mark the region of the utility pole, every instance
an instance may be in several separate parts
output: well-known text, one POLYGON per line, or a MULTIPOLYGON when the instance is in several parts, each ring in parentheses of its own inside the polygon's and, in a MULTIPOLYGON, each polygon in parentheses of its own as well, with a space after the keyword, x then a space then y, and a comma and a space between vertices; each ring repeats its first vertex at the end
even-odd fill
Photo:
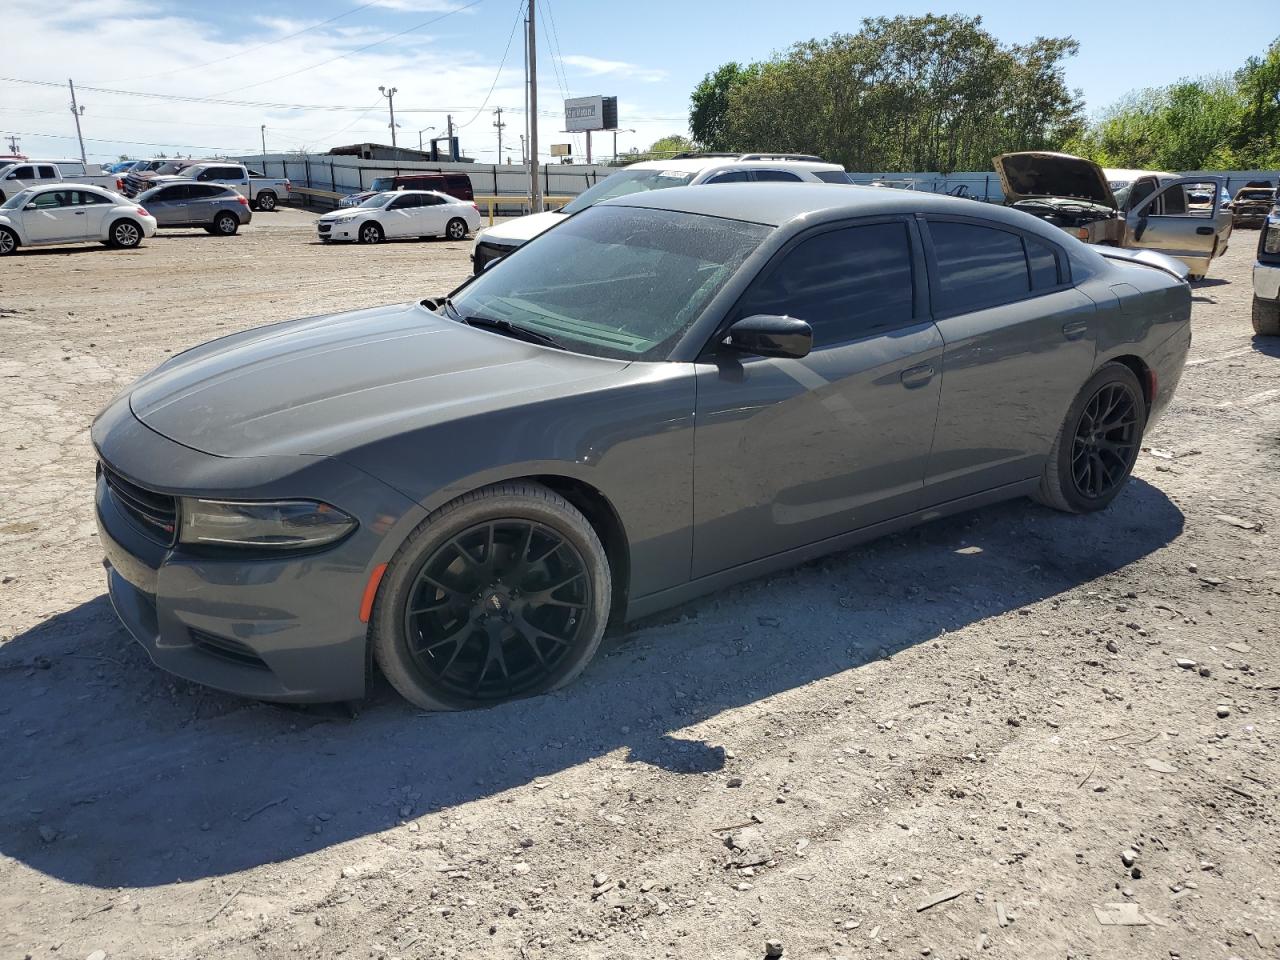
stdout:
POLYGON ((265 135, 266 125, 262 124, 260 128, 262 143, 263 170, 264 176, 266 171, 266 157, 267 153, 265 141, 265 135))
POLYGON ((394 111, 393 98, 398 89, 393 87, 390 88, 380 85, 378 89, 382 95, 388 99, 390 116, 390 125, 392 144, 393 149, 397 147, 396 138, 396 125, 394 117, 394 111))
POLYGON ((8 142, 11 154, 15 155, 19 155, 19 144, 16 135, 9 135, 8 142))
POLYGON ((83 114, 85 108, 77 106, 76 98, 73 81, 69 78, 68 82, 71 95, 71 111, 74 117, 82 162, 87 162, 86 153, 80 123, 80 118, 83 114))
POLYGON ((592 139, 591 135, 592 131, 588 130, 586 133, 586 161, 589 166, 592 162, 592 139))
POLYGON ((503 107, 497 107, 493 112, 497 118, 493 125, 497 130, 497 152, 499 164, 502 158, 502 142, 503 128, 507 125, 502 119, 503 107))
POLYGON ((450 161, 456 161, 458 158, 454 146, 454 130, 451 114, 447 114, 446 119, 449 156, 450 161))
POLYGON ((536 64, 536 25, 535 0, 528 0, 527 8, 528 94, 529 140, 529 162, 531 189, 531 213, 543 213, 544 207, 541 181, 539 180, 537 87, 536 64))
POLYGON ((525 165, 527 162, 526 147, 526 138, 524 134, 520 134, 519 136, 521 148, 521 165, 525 165))

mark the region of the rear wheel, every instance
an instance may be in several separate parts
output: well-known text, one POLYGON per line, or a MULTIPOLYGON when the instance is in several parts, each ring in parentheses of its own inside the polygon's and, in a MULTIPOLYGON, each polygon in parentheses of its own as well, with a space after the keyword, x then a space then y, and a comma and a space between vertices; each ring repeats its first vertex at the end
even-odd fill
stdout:
POLYGON ((255 199, 256 208, 265 212, 271 212, 277 207, 277 197, 275 193, 271 191, 261 191, 255 199))
POLYGON ((604 549, 592 526, 578 510, 551 490, 533 483, 503 483, 470 493, 432 513, 408 538, 389 563, 371 618, 371 643, 380 668, 395 688, 414 704, 427 709, 451 710, 481 707, 555 690, 578 676, 597 650, 608 619, 611 599, 611 573, 604 549))
POLYGON ((226 236, 230 236, 235 235, 238 230, 239 224, 238 218, 233 214, 224 212, 216 217, 213 226, 214 231, 219 235, 226 236))
POLYGON ((120 248, 134 248, 139 245, 143 237, 142 228, 132 220, 122 219, 112 224, 109 233, 109 241, 112 246, 120 248))
POLYGON ((385 236, 382 229, 376 222, 368 222, 361 225, 358 234, 358 242, 368 244, 373 244, 380 243, 385 236))
POLYGON ((445 234, 448 240, 464 240, 467 235, 468 230, 466 222, 460 218, 453 218, 447 223, 445 234))
POLYGON ((1054 442, 1036 497, 1042 503, 1064 512, 1079 513, 1101 510, 1110 504, 1126 484, 1138 455, 1146 422, 1146 408, 1141 386, 1133 372, 1123 364, 1107 363, 1094 375, 1076 397, 1054 442))
POLYGON ((19 245, 17 235, 11 230, 4 227, 0 227, 0 256, 14 253, 19 245))
POLYGON ((1280 301, 1268 301, 1255 296, 1252 302, 1252 323, 1255 334, 1263 336, 1280 336, 1280 301))

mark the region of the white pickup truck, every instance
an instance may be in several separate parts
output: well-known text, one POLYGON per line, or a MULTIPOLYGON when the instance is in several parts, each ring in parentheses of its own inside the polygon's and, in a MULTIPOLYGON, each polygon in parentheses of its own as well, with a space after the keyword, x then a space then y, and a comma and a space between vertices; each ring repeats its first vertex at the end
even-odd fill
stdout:
POLYGON ((286 178, 267 178, 249 169, 245 165, 220 161, 210 161, 189 166, 173 177, 156 177, 152 182, 152 186, 157 186, 164 182, 180 182, 186 180, 214 183, 232 187, 248 199, 253 210, 273 211, 280 199, 288 197, 292 189, 290 180, 286 178))
POLYGON ((103 174, 101 165, 88 163, 74 159, 58 159, 54 160, 25 160, 8 162, 0 166, 0 202, 29 187, 63 182, 94 185, 119 193, 123 186, 121 179, 113 174, 103 174))

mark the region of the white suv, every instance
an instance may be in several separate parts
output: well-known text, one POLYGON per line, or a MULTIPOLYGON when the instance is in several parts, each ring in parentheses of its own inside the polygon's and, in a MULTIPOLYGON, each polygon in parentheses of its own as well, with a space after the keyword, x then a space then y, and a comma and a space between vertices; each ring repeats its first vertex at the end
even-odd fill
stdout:
POLYGON ((484 229, 477 234, 472 256, 474 272, 478 274, 491 262, 504 256, 568 216, 601 201, 633 193, 679 186, 737 182, 811 182, 850 183, 843 167, 811 155, 750 153, 742 154, 708 153, 685 153, 666 159, 634 163, 600 181, 559 210, 525 216, 484 229))

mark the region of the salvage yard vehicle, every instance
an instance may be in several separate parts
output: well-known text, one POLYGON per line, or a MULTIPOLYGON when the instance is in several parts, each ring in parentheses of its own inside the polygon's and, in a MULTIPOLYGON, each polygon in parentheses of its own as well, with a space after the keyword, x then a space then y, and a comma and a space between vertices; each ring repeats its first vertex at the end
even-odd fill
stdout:
POLYGON ((1225 253, 1232 226, 1232 215, 1221 183, 1209 177, 1182 177, 1156 171, 1105 170, 1092 161, 1068 154, 1048 152, 1024 152, 1000 155, 993 160, 1004 191, 1005 203, 1049 222, 1087 243, 1155 250, 1183 261, 1189 267, 1193 281, 1203 279, 1213 259, 1225 253))
POLYGON ((1247 187, 1240 188, 1234 199, 1232 207, 1233 225, 1237 227, 1261 227, 1266 221, 1268 215, 1277 202, 1277 192, 1275 187, 1247 187))
POLYGON ((437 191, 461 200, 474 201, 474 192, 470 177, 465 173, 438 172, 374 178, 370 189, 343 197, 337 205, 341 208, 358 206, 365 200, 378 193, 399 190, 426 190, 437 191))
POLYGON ((292 189, 291 181, 287 178, 267 178, 242 164, 226 162, 202 162, 188 166, 175 176, 166 177, 158 176, 154 179, 155 184, 185 180, 191 180, 202 183, 215 183, 233 188, 248 199, 252 209, 269 212, 275 209, 281 197, 288 197, 292 189))
POLYGON ((372 660, 407 699, 427 709, 467 709, 556 689, 576 677, 598 649, 604 627, 939 516, 1026 494, 1069 514, 1102 510, 1124 490, 1145 435, 1171 401, 1190 344, 1191 289, 1149 252, 1114 251, 1115 260, 1020 211, 924 193, 817 185, 742 185, 639 192, 579 212, 443 298, 269 325, 217 339, 173 357, 110 402, 90 431, 99 460, 96 509, 115 611, 158 666, 200 683, 258 698, 304 701, 360 698, 372 660))
POLYGON ((812 155, 748 153, 682 153, 667 159, 635 163, 597 183, 560 209, 517 218, 486 228, 477 234, 472 256, 473 271, 478 274, 491 262, 512 252, 521 245, 565 218, 604 200, 639 192, 691 185, 778 182, 783 183, 820 182, 849 184, 848 176, 843 167, 812 155))
POLYGON ((73 186, 51 185, 34 187, 13 195, 0 206, 0 255, 14 254, 19 247, 90 242, 96 241, 110 246, 129 248, 138 246, 143 239, 154 235, 157 223, 144 207, 103 188, 78 184, 73 186))
POLYGON ((125 175, 123 182, 123 193, 130 197, 136 196, 153 186, 155 178, 176 175, 189 166, 204 162, 198 159, 182 158, 157 158, 137 162, 133 168, 125 175))
POLYGON ((139 195, 136 202, 144 205, 155 218, 159 227, 201 227, 211 234, 225 236, 235 235, 240 226, 248 224, 252 217, 248 200, 234 189, 214 183, 199 183, 166 181, 139 195))
POLYGON ((1258 242, 1257 259, 1253 267, 1252 280, 1253 285, 1252 324, 1256 334, 1266 336, 1280 336, 1280 204, 1272 209, 1262 227, 1258 242))
POLYGON ((480 227, 480 215, 476 205, 435 191, 402 190, 377 194, 356 207, 329 212, 316 221, 317 235, 320 242, 353 241, 365 244, 379 243, 386 239, 442 236, 451 240, 461 240, 480 227))
POLYGON ((103 173, 99 165, 85 163, 77 159, 58 160, 33 160, 9 163, 0 168, 0 199, 13 196, 29 187, 62 183, 91 185, 118 192, 122 186, 122 182, 116 175, 103 173))

